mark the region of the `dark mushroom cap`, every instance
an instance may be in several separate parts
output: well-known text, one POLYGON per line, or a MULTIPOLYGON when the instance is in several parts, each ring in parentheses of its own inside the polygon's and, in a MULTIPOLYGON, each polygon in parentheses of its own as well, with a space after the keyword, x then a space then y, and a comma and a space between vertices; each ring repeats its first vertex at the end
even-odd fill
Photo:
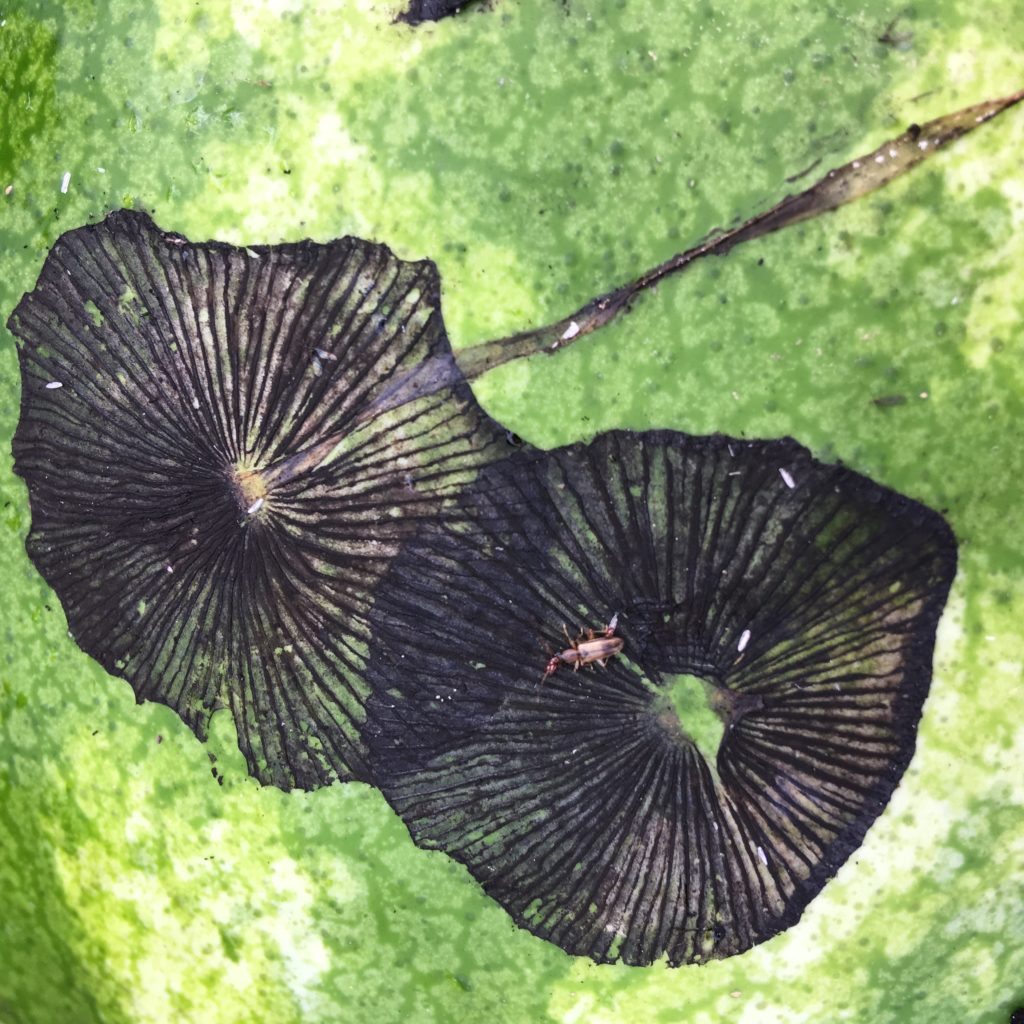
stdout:
POLYGON ((606 434, 591 443, 507 460, 486 469, 467 493, 469 524, 423 532, 401 552, 379 592, 372 619, 368 740, 375 781, 423 847, 443 850, 462 862, 519 924, 571 953, 641 966, 664 957, 673 965, 737 954, 790 926, 860 842, 889 799, 913 753, 916 730, 929 685, 935 629, 955 572, 956 542, 940 515, 843 467, 820 464, 792 440, 756 442, 658 432, 606 434), (616 612, 624 648, 602 667, 561 667, 542 680, 551 650, 568 649, 561 626, 602 629, 616 612), (671 701, 672 681, 683 673, 703 679, 723 732, 717 751, 705 752, 671 701))
POLYGON ((124 211, 60 237, 48 256, 35 289, 23 298, 8 324, 21 341, 22 407, 14 443, 15 469, 28 483, 32 514, 28 553, 62 601, 74 639, 109 671, 128 679, 138 696, 173 707, 201 738, 214 709, 230 707, 250 770, 265 783, 306 788, 366 774, 359 730, 364 714, 365 613, 377 581, 413 524, 432 518, 483 462, 509 451, 502 432, 482 413, 464 381, 376 415, 373 402, 426 359, 450 359, 434 264, 401 262, 385 247, 356 239, 241 248, 216 243, 198 244, 160 230, 144 215, 124 211))

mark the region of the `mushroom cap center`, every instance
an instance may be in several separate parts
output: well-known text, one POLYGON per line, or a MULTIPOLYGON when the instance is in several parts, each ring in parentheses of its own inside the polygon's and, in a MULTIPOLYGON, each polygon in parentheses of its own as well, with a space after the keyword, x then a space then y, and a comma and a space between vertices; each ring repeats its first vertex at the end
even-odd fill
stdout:
POLYGON ((232 483, 241 512, 249 512, 257 503, 266 498, 269 492, 263 475, 257 470, 248 467, 236 466, 232 471, 232 483))

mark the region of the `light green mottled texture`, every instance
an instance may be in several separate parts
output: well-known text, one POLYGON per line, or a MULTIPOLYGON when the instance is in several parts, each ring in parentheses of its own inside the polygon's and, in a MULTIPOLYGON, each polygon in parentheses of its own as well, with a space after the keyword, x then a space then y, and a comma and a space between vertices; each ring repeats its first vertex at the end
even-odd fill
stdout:
POLYGON ((698 748, 709 764, 713 766, 724 731, 723 719, 711 709, 709 685, 697 677, 690 675, 679 675, 671 681, 666 694, 669 703, 686 735, 698 748))
MULTIPOLYGON (((24 556, 28 497, 4 454, 0 486, 0 1021, 6 1024, 121 1022, 687 1022, 1003 1022, 1024 997, 1024 778, 1019 765, 1024 742, 1024 532, 1020 499, 1024 460, 1024 114, 1015 110, 867 201, 705 263, 641 301, 626 319, 555 358, 501 368, 476 388, 492 413, 530 441, 550 446, 613 427, 669 427, 761 437, 787 434, 946 513, 961 542, 961 569, 939 637, 935 677, 911 768, 865 843, 791 931, 742 956, 696 969, 595 967, 517 930, 454 863, 416 849, 380 796, 357 784, 288 796, 248 781, 231 732, 214 718, 217 783, 206 751, 166 708, 135 706, 127 684, 108 678, 68 639, 61 608, 24 556), (905 403, 879 409, 871 399, 897 393, 905 403)), ((5 7, 0 35, 0 320, 30 286, 58 233, 124 204, 148 209, 165 229, 245 243, 356 233, 439 263, 452 342, 465 344, 552 319, 731 219, 752 213, 790 189, 783 180, 821 156, 826 166, 854 157, 914 121, 1020 87, 1022 0, 982 0, 970 9, 942 0, 898 21, 899 47, 877 42, 896 11, 876 0, 848 12, 808 2, 671 5, 645 0, 496 0, 492 9, 417 30, 389 23, 397 5, 360 1, 132 5, 124 0, 5 7)), ((0 423, 4 453, 17 418, 19 387, 13 339, 2 333, 0 423)))

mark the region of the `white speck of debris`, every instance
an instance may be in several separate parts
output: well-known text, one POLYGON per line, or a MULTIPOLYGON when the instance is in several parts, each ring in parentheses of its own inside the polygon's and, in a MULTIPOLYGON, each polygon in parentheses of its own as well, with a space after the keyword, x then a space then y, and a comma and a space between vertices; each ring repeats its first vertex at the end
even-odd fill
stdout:
POLYGON ((882 165, 885 161, 885 156, 882 154, 880 154, 875 157, 875 162, 882 165))
POLYGON ((315 375, 319 376, 322 374, 323 368, 321 361, 315 356, 313 357, 312 364, 313 370, 315 375))
POLYGON ((614 631, 617 626, 618 622, 618 612, 615 612, 609 622, 607 627, 609 631, 614 631))
POLYGON ((648 55, 651 59, 653 61, 657 61, 657 56, 655 52, 653 51, 648 51, 648 55))
POLYGON ((918 148, 922 150, 922 151, 927 149, 929 145, 928 140, 920 140, 918 143, 918 148))
POLYGON ((861 165, 860 160, 856 160, 851 163, 853 164, 852 165, 853 169, 859 169, 861 165))
POLYGON ((796 487, 795 481, 791 474, 784 468, 780 468, 779 471, 781 477, 788 488, 792 489, 796 487))
POLYGON ((103 167, 97 167, 96 169, 98 173, 102 174, 106 174, 106 169, 103 167))
POLYGON ((46 389, 51 390, 59 389, 63 387, 62 382, 58 381, 49 381, 45 386, 46 389))
POLYGON ((10 184, 5 187, 4 194, 9 196, 13 192, 13 188, 14 188, 13 184, 10 184))
POLYGON ((951 305, 957 305, 959 302, 959 298, 958 296, 954 296, 951 300, 951 305))
POLYGON ((919 397, 922 399, 927 399, 929 396, 929 392, 925 391, 923 391, 919 393, 919 397))
POLYGON ((741 475, 741 471, 731 471, 726 475, 731 477, 741 475))
POLYGON ((728 994, 733 998, 739 999, 742 995, 742 991, 738 990, 733 990, 728 994))
POLYGON ((889 150, 889 154, 890 158, 894 158, 898 155, 897 150, 893 148, 889 150))
POLYGON ((767 866, 768 862, 765 852, 761 846, 757 846, 757 852, 758 856, 762 863, 767 866))
POLYGON ((166 564, 165 569, 167 573, 173 573, 173 568, 170 564, 166 564))
POLYGON ((733 448, 731 444, 727 444, 727 450, 728 450, 731 457, 735 457, 735 453, 733 448))
POLYGON ((333 353, 331 353, 321 348, 315 348, 314 350, 316 355, 321 359, 326 360, 336 360, 337 356, 333 353))
POLYGON ((580 327, 576 321, 572 321, 561 336, 561 340, 570 340, 580 333, 580 327))
POLYGON ((749 629, 745 629, 742 633, 738 642, 737 649, 739 652, 743 652, 746 648, 751 637, 751 632, 749 629))
POLYGON ((251 515, 257 513, 264 503, 264 497, 259 497, 247 508, 247 514, 251 515))
POLYGON ((200 402, 198 398, 194 398, 192 402, 192 406, 195 410, 200 408, 200 402))
POLYGON ((71 171, 66 171, 63 176, 60 188, 61 194, 66 194, 68 190, 71 178, 71 171))

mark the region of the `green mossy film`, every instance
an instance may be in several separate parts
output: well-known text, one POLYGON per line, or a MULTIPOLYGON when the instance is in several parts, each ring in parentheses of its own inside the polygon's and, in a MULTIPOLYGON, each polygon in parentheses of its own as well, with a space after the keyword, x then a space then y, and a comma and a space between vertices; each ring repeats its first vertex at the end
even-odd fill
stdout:
POLYGON ((674 677, 670 682, 665 693, 666 705, 672 710, 689 739, 695 744, 709 765, 714 765, 725 727, 722 717, 711 708, 712 691, 709 685, 696 676, 684 674, 674 677))
MULTIPOLYGON (((791 930, 742 956, 694 969, 594 967, 518 930, 455 863, 418 850, 379 795, 359 784, 285 795, 249 781, 232 732, 219 714, 206 749, 168 709, 135 705, 127 684, 108 677, 68 639, 61 607, 27 560, 28 495, 9 467, 20 393, 14 339, 0 330, 0 623, 0 1020, 5 1024, 124 1022, 686 1022, 1004 1022, 1024 997, 1023 820, 1024 537, 1019 488, 1024 468, 1024 187, 1024 115, 1017 109, 858 205, 702 263, 641 301, 627 318, 553 359, 506 366, 475 388, 493 415, 536 445, 563 444, 612 427, 661 427, 759 437, 787 435, 946 513, 961 543, 960 570, 939 634, 935 673, 913 763, 865 843, 791 930)), ((1022 86, 1022 0, 983 0, 969 8, 946 0, 900 12, 876 0, 848 9, 807 2, 664 5, 653 0, 500 0, 434 26, 393 26, 398 2, 274 0, 28 3, 0 10, 0 321, 31 286, 58 233, 123 206, 148 210, 165 229, 248 244, 355 233, 440 265, 448 330, 456 347, 552 319, 720 226, 774 202, 812 161, 838 165, 915 122, 1022 86)))

